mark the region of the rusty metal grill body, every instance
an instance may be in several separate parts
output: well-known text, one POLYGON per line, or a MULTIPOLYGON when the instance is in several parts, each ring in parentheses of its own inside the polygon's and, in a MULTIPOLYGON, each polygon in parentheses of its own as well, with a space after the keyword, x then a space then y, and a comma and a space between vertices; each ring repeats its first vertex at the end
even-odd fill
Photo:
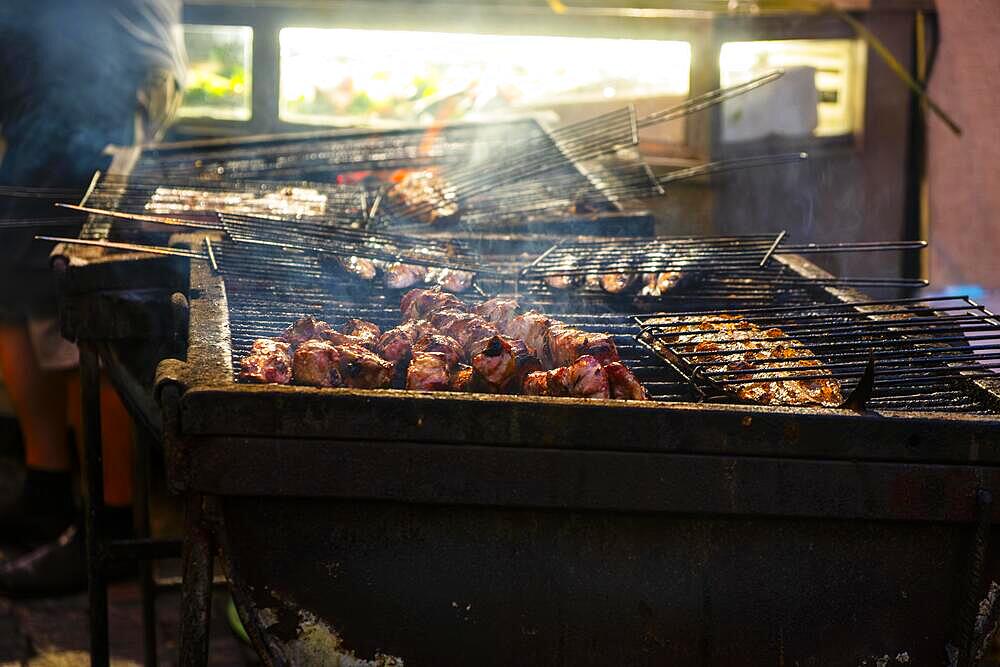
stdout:
MULTIPOLYGON (((268 271, 234 280, 215 274, 202 262, 192 261, 188 358, 161 363, 158 378, 175 488, 208 497, 207 511, 223 550, 235 597, 257 648, 274 664, 293 664, 302 647, 322 635, 367 661, 391 654, 411 665, 608 664, 761 664, 780 660, 839 665, 906 651, 915 663, 937 661, 964 626, 966 597, 982 594, 969 551, 978 488, 1000 488, 1000 426, 990 389, 888 398, 872 412, 693 403, 686 384, 630 339, 636 330, 627 317, 639 302, 535 290, 522 298, 581 326, 613 331, 627 358, 658 399, 650 403, 243 385, 233 382, 233 364, 256 336, 272 335, 304 312, 327 318, 367 317, 384 326, 396 323, 399 293, 330 279, 276 285, 268 271)), ((817 300, 816 293, 799 285, 774 291, 751 286, 769 304, 817 300)), ((672 294, 677 310, 692 310, 699 296, 672 294)), ((1000 573, 995 551, 983 560, 987 577, 1000 573)), ((785 257, 804 276, 817 269, 796 257, 785 257)), ((725 298, 722 278, 703 306, 725 298)), ((996 521, 1000 514, 988 507, 977 514, 996 521)), ((829 300, 839 291, 821 288, 829 300)))

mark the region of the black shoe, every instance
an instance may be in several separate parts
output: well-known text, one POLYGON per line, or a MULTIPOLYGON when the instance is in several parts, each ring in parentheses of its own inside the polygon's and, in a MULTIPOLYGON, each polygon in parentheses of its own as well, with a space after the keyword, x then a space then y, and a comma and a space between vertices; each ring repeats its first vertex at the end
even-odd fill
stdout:
POLYGON ((83 531, 75 524, 64 530, 57 540, 41 546, 19 557, 0 562, 0 594, 12 597, 44 597, 82 592, 87 586, 86 555, 83 531))
MULTIPOLYGON (((23 555, 0 562, 0 595, 22 598, 31 597, 47 597, 79 593, 87 589, 87 573, 86 542, 83 527, 75 523, 63 531, 55 541, 43 545, 23 555)), ((105 567, 105 576, 108 582, 135 577, 137 570, 135 563, 113 562, 105 567)), ((114 537, 131 537, 130 531, 126 534, 109 524, 109 529, 114 537)), ((110 510, 111 515, 121 512, 127 513, 129 510, 110 510)))
POLYGON ((53 473, 28 469, 19 491, 8 495, 0 504, 0 544, 36 544, 55 540, 77 516, 71 494, 71 477, 69 473, 53 473))

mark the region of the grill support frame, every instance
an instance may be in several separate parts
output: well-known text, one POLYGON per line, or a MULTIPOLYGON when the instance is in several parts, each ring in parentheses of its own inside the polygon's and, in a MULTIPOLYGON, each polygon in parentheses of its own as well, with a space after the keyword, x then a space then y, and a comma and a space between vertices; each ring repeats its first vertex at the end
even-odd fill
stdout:
MULTIPOLYGON (((163 416, 170 488, 193 497, 206 496, 220 511, 211 526, 222 550, 241 616, 259 652, 273 664, 286 664, 295 639, 286 629, 268 629, 276 606, 253 592, 264 585, 246 551, 281 538, 281 532, 263 530, 247 538, 249 509, 258 517, 287 517, 290 507, 325 507, 342 517, 347 510, 374 517, 375 507, 395 507, 418 526, 436 512, 473 512, 482 519, 486 543, 496 543, 490 518, 514 512, 537 518, 554 514, 583 523, 610 512, 628 523, 652 516, 701 522, 746 522, 750 525, 817 526, 842 522, 883 537, 925 530, 951 555, 941 581, 970 580, 970 557, 963 556, 977 517, 977 493, 1000 488, 1000 419, 966 415, 893 412, 859 415, 846 411, 733 405, 717 406, 677 403, 650 405, 582 400, 238 385, 233 382, 225 286, 203 261, 192 261, 187 361, 168 359, 159 365, 156 387, 163 416), (950 543, 941 542, 940 526, 951 526, 950 543)), ((959 585, 940 586, 933 594, 936 615, 957 618, 959 585)), ((347 649, 391 648, 348 622, 354 636, 345 638, 347 649)), ((919 629, 942 645, 965 632, 936 621, 919 629)), ((449 664, 447 641, 423 636, 437 664, 449 664)), ((1000 558, 991 552, 983 569, 988 577, 1000 576, 1000 558)), ((530 563, 523 563, 525 585, 540 585, 530 563)), ((850 558, 842 543, 833 542, 833 558, 850 558)), ((817 603, 807 591, 803 599, 785 598, 787 604, 817 603)), ((370 532, 371 543, 392 550, 391 543, 370 532)), ((893 576, 917 575, 917 560, 893 576)), ((987 521, 1000 524, 1000 508, 992 507, 987 521)), ((432 622, 444 627, 443 615, 427 611, 432 622)), ((930 649, 923 643, 913 656, 919 661, 930 649)), ((658 651, 642 641, 630 650, 658 651)), ((513 538, 509 548, 529 548, 528 544, 513 538)), ((197 630, 188 627, 184 637, 197 638, 197 630)))

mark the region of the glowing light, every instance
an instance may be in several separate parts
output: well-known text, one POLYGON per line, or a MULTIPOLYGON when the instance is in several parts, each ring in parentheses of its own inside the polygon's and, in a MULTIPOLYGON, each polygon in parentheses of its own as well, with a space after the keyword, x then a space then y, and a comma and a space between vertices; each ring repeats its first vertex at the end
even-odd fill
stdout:
POLYGON ((611 97, 687 96, 692 49, 687 42, 644 40, 342 29, 284 28, 280 33, 280 110, 282 118, 304 122, 327 122, 340 118, 370 121, 433 121, 446 113, 449 117, 472 116, 565 103, 596 101, 611 97))

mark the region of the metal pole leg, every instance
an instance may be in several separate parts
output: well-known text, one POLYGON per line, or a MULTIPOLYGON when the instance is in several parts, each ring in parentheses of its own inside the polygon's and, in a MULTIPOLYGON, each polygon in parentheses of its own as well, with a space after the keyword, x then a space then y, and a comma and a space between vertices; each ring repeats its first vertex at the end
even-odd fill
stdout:
POLYGON ((108 667, 110 661, 109 648, 107 583, 104 570, 104 496, 100 401, 100 370, 97 350, 90 344, 81 341, 79 347, 82 403, 84 461, 83 473, 86 490, 85 530, 88 580, 91 667, 108 667))
MULTIPOLYGON (((150 537, 150 516, 149 497, 151 436, 141 427, 135 429, 134 443, 135 459, 134 518, 134 532, 137 539, 144 540, 150 537)), ((143 634, 144 667, 158 667, 156 619, 156 588, 154 582, 154 561, 150 559, 139 559, 139 579, 140 585, 143 634)))
POLYGON ((213 536, 204 519, 203 496, 195 494, 187 496, 183 558, 183 569, 179 663, 187 667, 204 667, 207 663, 211 612, 214 548, 213 536))

